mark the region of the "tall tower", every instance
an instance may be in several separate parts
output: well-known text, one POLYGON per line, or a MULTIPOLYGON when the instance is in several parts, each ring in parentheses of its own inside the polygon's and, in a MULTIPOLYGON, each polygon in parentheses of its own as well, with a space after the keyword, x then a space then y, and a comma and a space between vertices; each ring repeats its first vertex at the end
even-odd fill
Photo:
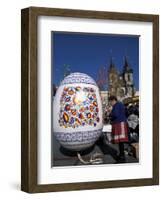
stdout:
POLYGON ((125 95, 129 97, 132 97, 134 94, 134 90, 133 75, 133 70, 130 66, 128 62, 126 55, 125 57, 123 69, 123 76, 125 83, 126 93, 125 95))
POLYGON ((119 79, 119 75, 118 71, 115 66, 113 62, 113 59, 111 58, 110 64, 108 72, 108 74, 109 82, 108 80, 109 86, 108 84, 109 92, 109 96, 112 95, 113 95, 117 96, 117 92, 119 79))

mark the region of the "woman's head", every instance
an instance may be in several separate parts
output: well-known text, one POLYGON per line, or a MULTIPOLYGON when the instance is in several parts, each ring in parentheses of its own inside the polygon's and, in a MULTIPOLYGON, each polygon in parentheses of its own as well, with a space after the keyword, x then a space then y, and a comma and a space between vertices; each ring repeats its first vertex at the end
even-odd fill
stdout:
POLYGON ((109 101, 113 107, 115 105, 117 101, 117 97, 112 95, 112 96, 109 97, 109 101))

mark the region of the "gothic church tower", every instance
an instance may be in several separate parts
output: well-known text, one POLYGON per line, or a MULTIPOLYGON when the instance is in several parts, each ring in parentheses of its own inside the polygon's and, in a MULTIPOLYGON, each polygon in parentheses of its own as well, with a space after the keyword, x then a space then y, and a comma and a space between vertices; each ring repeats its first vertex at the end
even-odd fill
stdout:
POLYGON ((117 89, 119 85, 118 83, 119 81, 118 82, 119 78, 119 74, 118 71, 115 66, 113 62, 113 59, 111 58, 110 64, 108 72, 108 76, 109 80, 108 82, 109 84, 109 88, 108 86, 109 90, 109 96, 111 95, 115 95, 116 97, 117 93, 117 89))
POLYGON ((125 59, 125 60, 122 73, 119 73, 114 64, 112 58, 111 59, 111 60, 108 72, 109 94, 109 96, 114 95, 120 100, 122 100, 127 97, 131 97, 134 96, 134 89, 133 74, 133 70, 129 65, 127 58, 126 56, 125 59))
POLYGON ((124 94, 128 97, 132 97, 134 94, 134 89, 133 74, 133 70, 130 66, 128 62, 126 55, 125 57, 125 62, 123 68, 123 77, 125 82, 126 94, 124 94))

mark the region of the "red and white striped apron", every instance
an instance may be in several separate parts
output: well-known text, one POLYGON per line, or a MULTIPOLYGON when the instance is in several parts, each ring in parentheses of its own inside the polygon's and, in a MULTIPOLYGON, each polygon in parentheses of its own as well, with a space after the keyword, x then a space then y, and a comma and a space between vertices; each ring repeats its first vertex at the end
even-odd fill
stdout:
POLYGON ((126 122, 122 122, 118 123, 112 124, 112 142, 115 143, 124 142, 128 142, 128 127, 126 122))

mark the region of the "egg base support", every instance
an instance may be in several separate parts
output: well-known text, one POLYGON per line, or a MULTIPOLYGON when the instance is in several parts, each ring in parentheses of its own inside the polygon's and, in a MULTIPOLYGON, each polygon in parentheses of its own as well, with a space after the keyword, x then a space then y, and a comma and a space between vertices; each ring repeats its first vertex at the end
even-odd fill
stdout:
POLYGON ((102 159, 103 155, 100 153, 95 152, 95 153, 91 155, 89 160, 84 160, 81 155, 80 152, 77 152, 77 156, 81 163, 88 165, 89 164, 102 164, 103 162, 103 157, 102 159))

